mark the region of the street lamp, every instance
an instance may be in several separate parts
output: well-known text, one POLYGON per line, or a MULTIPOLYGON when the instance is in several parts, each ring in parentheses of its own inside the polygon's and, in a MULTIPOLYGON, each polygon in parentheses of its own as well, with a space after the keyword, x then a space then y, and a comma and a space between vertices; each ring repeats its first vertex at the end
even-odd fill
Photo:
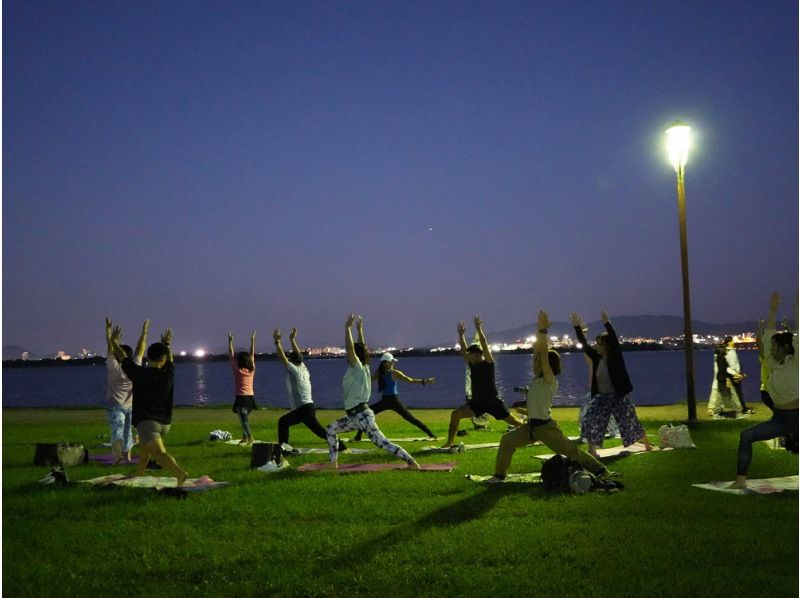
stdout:
POLYGON ((687 238, 686 226, 685 203, 684 172, 689 150, 691 127, 682 122, 676 121, 667 130, 667 146, 670 160, 677 174, 677 197, 678 205, 683 292, 684 324, 684 339, 688 413, 688 422, 693 423, 697 421, 693 361, 693 339, 690 301, 687 238))

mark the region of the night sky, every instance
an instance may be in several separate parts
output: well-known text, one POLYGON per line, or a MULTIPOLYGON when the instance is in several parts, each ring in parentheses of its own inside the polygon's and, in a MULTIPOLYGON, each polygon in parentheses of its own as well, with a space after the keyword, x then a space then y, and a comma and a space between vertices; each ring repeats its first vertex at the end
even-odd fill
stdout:
POLYGON ((402 346, 456 341, 455 322, 480 312, 489 331, 531 323, 541 307, 561 321, 574 309, 595 321, 602 306, 617 315, 683 314, 674 171, 666 159, 664 130, 675 118, 687 121, 696 133, 686 175, 693 316, 718 323, 751 320, 765 312, 772 289, 789 295, 798 285, 798 11, 796 2, 537 2, 4 2, 3 9, 3 342, 39 351, 104 349, 103 319, 107 314, 124 326, 126 342, 134 343, 142 319, 151 317, 154 334, 172 325, 177 349, 222 349, 229 329, 243 346, 250 330, 257 329, 260 349, 272 350, 271 328, 298 326, 302 344, 342 344, 347 313, 364 313, 369 343, 402 346))

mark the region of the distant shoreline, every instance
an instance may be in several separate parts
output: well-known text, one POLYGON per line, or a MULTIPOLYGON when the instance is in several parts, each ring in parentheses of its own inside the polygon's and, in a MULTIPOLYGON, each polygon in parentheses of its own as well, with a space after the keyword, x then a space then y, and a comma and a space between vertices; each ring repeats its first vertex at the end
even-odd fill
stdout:
MULTIPOLYGON (((3 360, 2 365, 3 369, 16 369, 50 367, 70 367, 105 366, 105 357, 96 356, 92 358, 63 360, 51 358, 39 360, 3 360)), ((435 357, 460 355, 459 351, 453 349, 431 352, 427 349, 417 349, 409 351, 396 351, 392 354, 398 357, 435 357)), ((636 344, 622 343, 623 351, 630 352, 671 351, 683 351, 683 347, 666 347, 656 344, 636 344)), ((175 363, 201 363, 228 362, 228 354, 215 354, 203 357, 185 356, 174 356, 175 363)), ((277 354, 271 353, 256 354, 256 361, 270 362, 278 360, 277 354)), ((313 356, 305 355, 304 358, 309 360, 344 359, 344 356, 330 355, 317 355, 313 356)), ((513 354, 531 354, 531 349, 517 349, 508 351, 502 351, 500 355, 513 354)), ((560 353, 580 353, 581 350, 574 348, 558 348, 560 353)), ((710 351, 712 347, 700 346, 695 346, 694 351, 710 351)), ((736 346, 737 350, 750 350, 756 347, 746 346, 736 346)), ((380 353, 376 353, 372 357, 379 357, 380 353)))

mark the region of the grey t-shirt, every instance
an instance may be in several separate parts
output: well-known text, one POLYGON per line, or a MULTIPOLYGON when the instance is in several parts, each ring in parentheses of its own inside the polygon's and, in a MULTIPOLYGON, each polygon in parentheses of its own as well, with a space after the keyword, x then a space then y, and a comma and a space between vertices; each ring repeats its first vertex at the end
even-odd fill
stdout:
POLYGON ((599 393, 606 394, 615 394, 615 389, 611 380, 608 369, 608 362, 606 358, 601 358, 597 365, 596 378, 599 393))
POLYGON ((304 404, 313 403, 311 389, 310 374, 304 362, 298 366, 290 362, 286 364, 287 374, 286 385, 291 407, 293 410, 298 408, 304 404))

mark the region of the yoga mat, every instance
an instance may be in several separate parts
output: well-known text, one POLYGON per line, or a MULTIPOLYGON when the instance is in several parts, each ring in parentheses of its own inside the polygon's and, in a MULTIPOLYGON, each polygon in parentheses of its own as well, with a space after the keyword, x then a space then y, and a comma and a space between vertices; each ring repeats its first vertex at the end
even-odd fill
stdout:
MULTIPOLYGON (((406 469, 406 463, 354 463, 350 464, 339 464, 338 473, 362 473, 382 471, 406 469)), ((420 464, 420 471, 438 471, 451 472, 456 465, 455 463, 432 463, 430 464, 420 464)), ((296 469, 301 472, 318 471, 328 469, 325 464, 314 463, 316 464, 305 464, 296 469)))
MULTIPOLYGON (((101 463, 107 465, 112 465, 115 458, 114 454, 102 454, 100 455, 90 455, 89 458, 90 461, 101 463)), ((127 465, 134 464, 139 462, 139 457, 134 455, 130 461, 124 458, 117 465, 127 465)))
MULTIPOLYGON (((627 447, 619 446, 601 449, 597 449, 597 453, 600 458, 604 458, 616 456, 626 456, 634 454, 643 454, 648 452, 643 444, 636 443, 627 447)), ((541 455, 535 455, 535 458, 545 461, 553 456, 553 454, 545 454, 541 455)), ((662 452, 672 450, 672 448, 660 448, 653 446, 652 452, 662 452)))
MULTIPOLYGON (((539 483, 541 475, 538 471, 533 473, 513 474, 508 474, 504 480, 499 483, 539 483)), ((485 482, 493 476, 467 474, 465 478, 474 482, 485 482)))
MULTIPOLYGON (((94 485, 112 485, 124 487, 149 488, 173 488, 177 487, 177 480, 173 477, 139 476, 137 477, 127 476, 120 474, 114 474, 80 481, 94 485)), ((199 478, 191 478, 187 479, 182 489, 188 492, 197 492, 226 486, 230 482, 218 482, 205 475, 199 478)))
MULTIPOLYGON (((233 439, 226 441, 211 441, 213 442, 226 444, 231 445, 241 446, 249 449, 251 445, 245 444, 240 444, 240 440, 233 439)), ((258 444, 263 443, 268 441, 254 440, 252 444, 258 444)))
POLYGON ((463 444, 463 450, 459 450, 462 445, 455 445, 452 449, 433 446, 427 447, 422 447, 421 452, 432 454, 453 454, 470 450, 495 448, 499 448, 499 443, 484 443, 482 444, 463 444))
POLYGON ((800 476, 792 476, 762 479, 747 479, 747 489, 731 489, 727 487, 734 481, 712 482, 704 484, 693 484, 694 487, 709 490, 732 494, 769 494, 790 491, 798 492, 798 489, 800 476))
MULTIPOLYGON (((306 448, 295 447, 295 452, 290 452, 284 451, 283 454, 286 455, 321 454, 329 454, 329 449, 320 447, 306 448)), ((372 452, 377 449, 366 449, 352 448, 348 447, 347 451, 344 451, 344 454, 362 454, 372 452)))
MULTIPOLYGON (((430 437, 416 437, 412 438, 389 438, 388 440, 393 443, 402 442, 423 442, 427 441, 429 442, 433 439, 430 437)), ((345 443, 354 442, 369 442, 369 438, 362 438, 361 440, 357 441, 353 439, 349 440, 344 440, 345 443)))

